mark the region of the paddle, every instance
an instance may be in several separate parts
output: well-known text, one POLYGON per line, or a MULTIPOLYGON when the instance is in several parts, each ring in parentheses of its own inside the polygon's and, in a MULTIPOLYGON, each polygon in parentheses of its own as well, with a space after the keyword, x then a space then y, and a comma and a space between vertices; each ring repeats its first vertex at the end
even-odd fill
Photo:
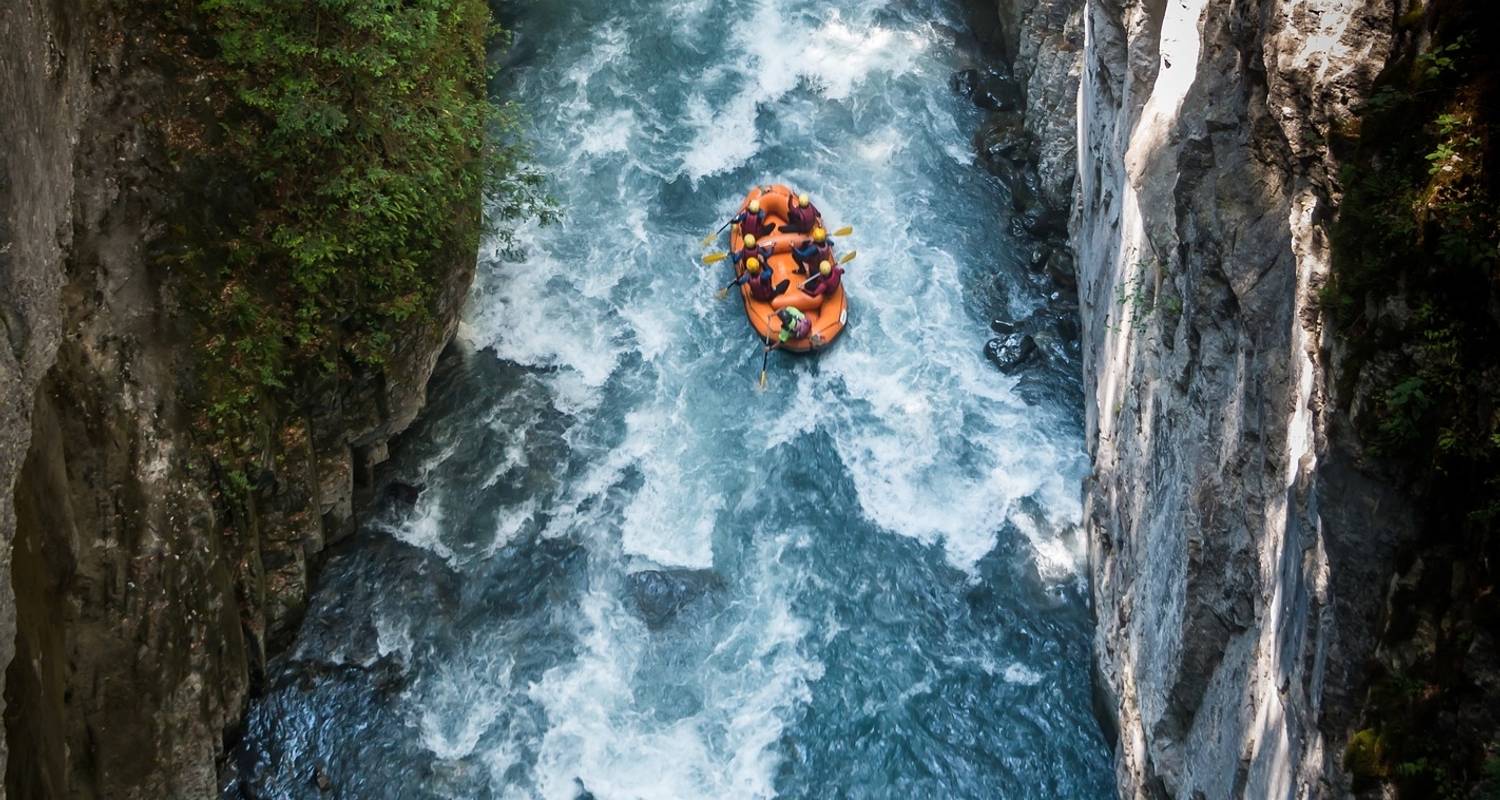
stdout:
MULTIPOLYGON (((850 263, 858 255, 857 251, 851 251, 838 260, 840 266, 850 263)), ((821 278, 821 273, 816 273, 800 284, 799 288, 804 289, 812 282, 821 278)))
POLYGON ((851 235, 854 230, 852 226, 845 226, 829 234, 831 236, 839 237, 851 235))
POLYGON ((716 252, 704 256, 702 260, 704 264, 713 264, 724 260, 729 257, 729 254, 724 252, 716 252))
POLYGON ((764 349, 763 354, 763 361, 761 371, 759 377, 759 387, 763 390, 767 388, 768 381, 767 374, 769 354, 771 351, 780 347, 782 343, 778 341, 775 345, 771 344, 769 338, 767 338, 767 344, 764 349))
POLYGON ((702 240, 701 247, 707 247, 716 238, 728 227, 732 224, 733 219, 725 222, 719 229, 707 236, 702 240))

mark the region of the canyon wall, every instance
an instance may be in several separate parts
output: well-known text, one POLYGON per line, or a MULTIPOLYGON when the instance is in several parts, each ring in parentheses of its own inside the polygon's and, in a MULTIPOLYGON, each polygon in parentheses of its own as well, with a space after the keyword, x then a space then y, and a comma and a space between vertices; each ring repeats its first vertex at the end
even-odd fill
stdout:
POLYGON ((1084 490, 1095 608, 1098 682, 1117 724, 1116 764, 1122 797, 1333 797, 1350 791, 1341 760, 1359 717, 1397 554, 1419 527, 1414 508, 1367 463, 1343 409, 1369 407, 1368 398, 1338 398, 1335 372, 1343 345, 1332 336, 1318 297, 1330 273, 1329 229, 1341 199, 1331 146, 1392 56, 1402 3, 1345 0, 1001 0, 1000 17, 1027 88, 1026 119, 1051 196, 1069 195, 1082 322, 1088 446, 1094 466, 1084 490), (1058 124, 1057 112, 1076 92, 1076 173, 1057 166, 1058 141, 1073 131, 1058 124), (1074 54, 1067 31, 1076 12, 1084 46, 1074 54))
POLYGON ((1124 792, 1181 797, 1320 797, 1343 791, 1340 760, 1360 703, 1364 665, 1372 654, 1395 549, 1416 527, 1400 496, 1363 475, 1345 444, 1331 392, 1318 294, 1330 270, 1328 227, 1336 197, 1329 129, 1347 122, 1389 57, 1396 7, 1359 0, 1231 2, 1224 0, 1130 3, 1090 0, 1080 108, 1080 181, 1073 225, 1083 316, 1088 435, 1095 468, 1084 490, 1096 611, 1096 659, 1119 718, 1117 767, 1124 792))
POLYGON ((4 679, 6 737, 0 741, 0 767, 13 797, 217 797, 217 759, 271 650, 292 633, 305 604, 315 557, 329 542, 353 530, 355 499, 392 437, 408 425, 420 408, 435 359, 451 337, 473 273, 475 253, 457 252, 434 268, 442 281, 429 319, 405 331, 381 368, 351 367, 318 385, 289 387, 286 398, 263 409, 273 431, 244 498, 229 502, 191 414, 189 395, 196 355, 180 288, 185 277, 162 266, 152 254, 187 195, 181 166, 168 157, 166 120, 189 103, 195 76, 172 71, 173 54, 195 45, 165 33, 124 7, 56 0, 15 0, 0 9, 0 303, 9 346, 0 351, 0 669, 4 679))

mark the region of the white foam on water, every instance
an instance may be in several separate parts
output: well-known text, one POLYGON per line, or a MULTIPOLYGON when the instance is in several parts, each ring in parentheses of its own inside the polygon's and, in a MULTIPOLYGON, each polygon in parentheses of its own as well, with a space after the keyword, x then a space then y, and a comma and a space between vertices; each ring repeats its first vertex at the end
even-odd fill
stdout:
POLYGON ((444 662, 434 673, 421 675, 414 686, 407 691, 405 707, 416 710, 416 718, 413 723, 418 730, 421 744, 437 758, 445 760, 463 759, 473 754, 484 736, 509 702, 508 693, 513 662, 507 661, 477 674, 466 667, 444 662))
POLYGON ((1004 669, 1003 678, 1010 683, 1028 686, 1038 685, 1043 679, 1042 675, 1019 663, 1011 663, 1004 669))
POLYGON ((635 113, 629 109, 620 109, 594 122, 583 130, 583 152, 590 156, 596 156, 613 153, 629 153, 629 145, 632 134, 637 126, 635 113))
MULTIPOLYGON (((681 158, 682 171, 696 185, 702 178, 736 169, 748 163, 760 150, 762 136, 755 123, 761 110, 775 106, 804 81, 829 101, 848 100, 860 83, 879 73, 907 73, 930 44, 930 30, 902 33, 872 24, 845 20, 836 8, 815 26, 802 17, 793 18, 782 4, 769 2, 758 5, 756 13, 731 28, 726 53, 733 54, 731 82, 739 89, 727 100, 712 105, 701 93, 690 96, 685 110, 688 123, 695 132, 681 158)), ((703 86, 722 73, 717 65, 702 75, 696 83, 703 86)))
POLYGON ((384 658, 393 654, 398 654, 402 663, 410 663, 414 642, 410 626, 410 619, 404 615, 393 616, 377 612, 374 616, 374 625, 376 632, 376 648, 378 657, 384 658))
MULTIPOLYGON (((579 781, 598 797, 674 800, 678 798, 769 798, 775 795, 776 745, 794 709, 810 697, 808 684, 822 675, 822 666, 801 652, 808 627, 790 611, 787 590, 768 567, 780 558, 768 552, 756 577, 755 610, 711 640, 699 639, 684 645, 700 650, 701 666, 674 677, 681 690, 702 697, 700 710, 680 719, 662 720, 636 698, 636 674, 648 656, 652 635, 609 591, 592 591, 581 602, 578 638, 583 651, 576 661, 553 668, 527 690, 530 698, 544 706, 549 725, 541 743, 536 768, 540 797, 573 800, 579 781)), ((789 546, 791 537, 764 537, 770 550, 789 546)))
POLYGON ((466 315, 478 346, 493 348, 500 357, 530 367, 554 367, 569 370, 588 388, 600 388, 617 367, 623 351, 613 341, 613 329, 607 325, 607 315, 596 297, 605 292, 595 287, 602 275, 575 263, 551 256, 537 225, 523 226, 516 234, 519 247, 526 255, 525 263, 501 263, 497 252, 486 253, 466 315))
POLYGON ((374 524, 398 540, 414 547, 428 551, 455 567, 461 563, 459 556, 444 542, 445 518, 441 492, 423 492, 419 497, 413 512, 405 518, 393 524, 377 520, 374 524))

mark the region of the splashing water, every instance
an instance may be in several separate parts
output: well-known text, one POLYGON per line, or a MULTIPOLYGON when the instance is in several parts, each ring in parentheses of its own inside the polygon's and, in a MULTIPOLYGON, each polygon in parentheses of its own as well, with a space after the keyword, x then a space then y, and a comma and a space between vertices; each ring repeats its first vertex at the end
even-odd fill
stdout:
POLYGON ((1008 233, 1008 203, 996 183, 975 169, 969 140, 979 114, 946 89, 962 58, 950 29, 957 10, 941 2, 765 2, 550 1, 517 4, 506 23, 517 33, 504 88, 532 110, 532 135, 566 218, 561 226, 522 229, 513 248, 486 251, 458 344, 439 366, 428 411, 398 450, 393 469, 426 489, 411 508, 394 503, 328 563, 294 650, 274 666, 226 781, 225 797, 321 797, 314 774, 348 797, 519 798, 1080 797, 1112 794, 1107 750, 1088 710, 1088 619, 1076 530, 1084 462, 1073 397, 1063 390, 1029 403, 980 354, 989 312, 1023 315, 1044 301, 1019 278, 1025 242, 1008 233), (836 345, 814 357, 773 356, 769 391, 756 391, 760 352, 737 301, 713 299, 729 271, 697 263, 699 238, 730 214, 750 185, 774 180, 807 188, 832 226, 854 225, 850 325, 836 345), (990 287, 996 276, 1013 287, 1000 309, 990 287))

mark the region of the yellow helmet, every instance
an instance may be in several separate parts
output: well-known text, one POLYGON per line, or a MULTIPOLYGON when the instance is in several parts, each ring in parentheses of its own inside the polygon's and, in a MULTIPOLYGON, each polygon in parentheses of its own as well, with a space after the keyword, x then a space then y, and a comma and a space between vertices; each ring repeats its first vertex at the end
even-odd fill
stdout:
POLYGON ((798 205, 805 207, 810 205, 810 198, 808 194, 804 193, 797 196, 798 205))
POLYGON ((761 205, 759 199, 752 199, 748 206, 748 210, 752 213, 759 213, 761 209, 761 205))
POLYGON ((829 261, 825 260, 819 264, 819 272, 824 276, 830 275, 831 271, 831 265, 829 261))
POLYGON ((756 239, 754 235, 750 234, 745 234, 742 241, 745 248, 750 248, 756 246, 756 239))
POLYGON ((812 237, 815 242, 822 243, 827 239, 827 232, 823 227, 819 226, 814 228, 812 232, 812 237))
POLYGON ((746 259, 746 269, 751 273, 757 273, 761 270, 761 265, 758 259, 754 257, 746 259))

